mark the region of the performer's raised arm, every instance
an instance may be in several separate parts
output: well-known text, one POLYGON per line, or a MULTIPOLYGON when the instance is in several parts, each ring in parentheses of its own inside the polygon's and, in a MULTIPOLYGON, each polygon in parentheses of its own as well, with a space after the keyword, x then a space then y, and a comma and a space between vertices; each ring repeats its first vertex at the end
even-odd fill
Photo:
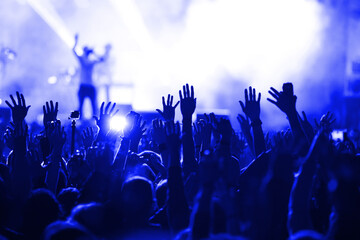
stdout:
POLYGON ((79 59, 80 57, 76 51, 76 49, 78 42, 78 36, 79 38, 78 34, 75 34, 75 38, 74 36, 75 41, 74 45, 72 49, 73 52, 79 59))

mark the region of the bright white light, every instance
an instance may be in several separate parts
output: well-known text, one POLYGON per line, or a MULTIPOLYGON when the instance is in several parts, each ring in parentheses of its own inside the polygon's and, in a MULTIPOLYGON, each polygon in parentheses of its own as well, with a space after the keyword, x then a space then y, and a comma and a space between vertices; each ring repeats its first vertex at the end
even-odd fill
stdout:
POLYGON ((74 43, 74 38, 72 33, 67 29, 66 25, 51 3, 50 1, 44 0, 27 0, 28 4, 34 9, 34 11, 38 13, 43 19, 55 32, 69 47, 73 47, 74 43))
POLYGON ((125 117, 123 116, 115 116, 111 118, 110 123, 110 127, 112 130, 119 131, 123 131, 123 129, 127 126, 127 122, 125 117))
POLYGON ((0 99, 0 106, 2 103, 2 99, 0 99))
POLYGON ((56 76, 52 76, 48 78, 48 83, 51 84, 55 84, 57 81, 57 77, 56 76))
POLYGON ((292 81, 298 89, 304 85, 303 76, 309 72, 320 51, 327 23, 327 19, 322 6, 318 1, 310 0, 199 0, 192 1, 180 24, 169 22, 161 33, 154 40, 155 51, 144 52, 138 56, 136 60, 131 61, 134 65, 134 78, 137 82, 137 95, 133 104, 134 108, 142 108, 151 109, 158 105, 159 86, 166 86, 167 92, 161 93, 175 92, 185 81, 192 84, 201 91, 196 92, 198 99, 208 99, 201 102, 210 109, 219 100, 215 97, 220 92, 228 91, 230 87, 223 84, 222 80, 227 76, 252 85, 265 94, 270 86, 280 87, 283 82, 292 81), (156 103, 151 102, 154 98, 156 103))

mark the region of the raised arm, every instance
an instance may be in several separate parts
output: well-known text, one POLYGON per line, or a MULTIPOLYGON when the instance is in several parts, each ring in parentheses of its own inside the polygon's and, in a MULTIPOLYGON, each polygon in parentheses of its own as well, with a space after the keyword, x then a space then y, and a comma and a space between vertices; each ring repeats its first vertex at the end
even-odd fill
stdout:
POLYGON ((276 106, 283 112, 285 113, 288 119, 291 129, 292 133, 296 140, 300 140, 307 141, 305 134, 302 129, 301 125, 296 108, 296 103, 297 97, 294 95, 292 83, 284 83, 283 86, 283 91, 279 92, 279 91, 272 87, 269 93, 275 100, 268 98, 267 99, 268 101, 272 103, 276 106))
POLYGON ((173 231, 177 232, 184 229, 188 226, 189 220, 189 208, 186 200, 182 175, 182 170, 180 164, 180 149, 181 145, 180 134, 180 123, 167 122, 166 125, 167 145, 168 145, 170 157, 169 159, 168 176, 168 212, 169 224, 173 231))
POLYGON ((79 59, 80 57, 78 53, 77 54, 76 50, 78 43, 78 39, 79 37, 77 33, 74 38, 74 45, 72 49, 72 50, 75 56, 79 59))
POLYGON ((262 123, 260 119, 260 105, 261 93, 259 93, 257 99, 256 98, 256 90, 250 86, 249 89, 249 93, 247 89, 245 89, 245 104, 241 101, 239 101, 242 109, 243 111, 250 120, 251 122, 251 126, 254 138, 254 143, 255 157, 259 156, 262 153, 266 151, 266 146, 262 127, 262 123))
POLYGON ((196 106, 196 99, 194 96, 194 89, 192 85, 189 89, 188 83, 183 87, 183 91, 179 90, 180 102, 180 107, 183 118, 182 122, 183 124, 183 130, 182 128, 183 136, 182 138, 183 142, 183 167, 185 175, 186 175, 195 169, 197 165, 195 158, 195 149, 193 136, 192 125, 192 115, 194 114, 196 106))
POLYGON ((114 111, 115 109, 116 103, 113 103, 112 107, 110 101, 105 108, 105 103, 104 101, 101 105, 100 110, 100 114, 99 118, 95 117, 96 123, 99 129, 99 131, 97 137, 95 141, 96 142, 106 141, 106 137, 107 135, 110 131, 110 121, 113 116, 116 115, 119 110, 114 111))
POLYGON ((10 95, 12 106, 6 99, 5 103, 10 107, 14 124, 14 129, 13 134, 14 138, 13 143, 14 158, 12 163, 10 165, 10 172, 11 176, 13 193, 15 197, 21 201, 26 199, 27 196, 31 189, 31 177, 29 171, 29 165, 28 161, 26 157, 27 149, 27 138, 28 128, 25 122, 25 118, 30 107, 31 106, 26 106, 26 104, 24 96, 18 92, 16 92, 17 98, 17 103, 12 95, 10 95))
POLYGON ((173 107, 173 96, 169 94, 168 95, 167 100, 165 104, 165 98, 163 95, 162 100, 163 110, 161 111, 160 109, 156 109, 156 111, 160 114, 164 121, 174 121, 175 117, 175 110, 179 103, 181 103, 178 101, 173 107))

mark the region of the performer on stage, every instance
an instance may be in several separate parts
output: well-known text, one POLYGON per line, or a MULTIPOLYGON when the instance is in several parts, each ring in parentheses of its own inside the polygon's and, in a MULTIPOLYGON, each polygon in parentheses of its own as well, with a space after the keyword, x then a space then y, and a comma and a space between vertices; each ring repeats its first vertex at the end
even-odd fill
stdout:
POLYGON ((80 117, 82 116, 82 110, 85 97, 89 97, 91 101, 93 115, 96 115, 98 107, 97 104, 97 92, 95 87, 93 83, 93 71, 96 64, 106 61, 108 57, 111 48, 107 46, 104 55, 98 56, 95 54, 93 49, 87 46, 84 46, 82 55, 80 55, 76 52, 76 48, 78 43, 78 36, 76 33, 75 38, 75 43, 73 49, 74 54, 78 58, 80 65, 80 85, 78 93, 80 117))

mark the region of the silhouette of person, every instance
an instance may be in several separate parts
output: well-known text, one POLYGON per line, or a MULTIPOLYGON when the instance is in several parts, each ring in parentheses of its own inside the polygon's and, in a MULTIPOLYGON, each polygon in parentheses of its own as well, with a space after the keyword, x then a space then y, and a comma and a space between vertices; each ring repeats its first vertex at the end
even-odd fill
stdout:
POLYGON ((83 46, 83 52, 80 56, 76 51, 76 49, 78 42, 78 35, 75 35, 75 43, 73 48, 73 52, 77 58, 80 64, 80 85, 78 93, 79 104, 80 118, 82 117, 82 110, 84 101, 86 97, 90 98, 92 109, 93 115, 96 115, 98 107, 97 102, 97 92, 95 87, 93 83, 93 71, 96 64, 106 61, 108 57, 111 47, 109 44, 106 46, 104 55, 98 56, 95 54, 93 49, 87 46, 83 46))

